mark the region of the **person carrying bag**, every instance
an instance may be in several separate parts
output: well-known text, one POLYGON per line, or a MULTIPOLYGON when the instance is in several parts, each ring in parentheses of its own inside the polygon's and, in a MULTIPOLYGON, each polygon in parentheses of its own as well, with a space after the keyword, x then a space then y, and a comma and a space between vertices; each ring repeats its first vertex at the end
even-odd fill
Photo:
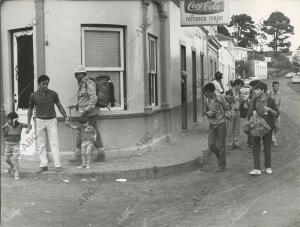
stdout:
POLYGON ((271 156, 272 134, 275 127, 275 119, 279 116, 279 112, 274 100, 268 97, 267 90, 267 85, 261 82, 255 86, 254 90, 255 94, 255 98, 251 102, 248 114, 248 121, 245 125, 244 131, 251 134, 253 137, 253 149, 254 169, 248 174, 255 175, 261 175, 260 162, 260 158, 261 142, 263 142, 264 149, 265 167, 266 173, 270 174, 272 173, 271 164, 271 156))

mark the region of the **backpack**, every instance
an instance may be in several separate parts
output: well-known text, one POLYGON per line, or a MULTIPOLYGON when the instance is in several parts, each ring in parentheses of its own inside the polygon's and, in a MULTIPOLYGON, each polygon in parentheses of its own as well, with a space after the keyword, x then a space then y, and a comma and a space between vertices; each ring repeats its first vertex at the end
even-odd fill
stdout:
POLYGON ((109 76, 98 76, 96 77, 88 77, 95 82, 96 86, 96 91, 98 99, 96 105, 96 107, 100 107, 103 108, 107 107, 108 109, 108 105, 111 104, 111 108, 115 106, 114 87, 114 86, 109 76))

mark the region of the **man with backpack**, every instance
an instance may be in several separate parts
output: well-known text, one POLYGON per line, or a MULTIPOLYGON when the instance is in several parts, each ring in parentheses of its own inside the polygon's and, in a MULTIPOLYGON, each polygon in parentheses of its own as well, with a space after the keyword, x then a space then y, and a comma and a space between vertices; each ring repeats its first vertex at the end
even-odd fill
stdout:
MULTIPOLYGON (((80 112, 80 116, 87 115, 89 120, 89 125, 92 125, 96 130, 96 139, 95 146, 97 151, 95 159, 92 161, 105 161, 105 154, 102 142, 99 128, 97 125, 97 117, 100 111, 99 107, 97 105, 98 100, 96 82, 88 77, 84 66, 78 66, 75 72, 75 77, 78 82, 77 103, 76 105, 69 106, 70 109, 75 108, 80 112)), ((76 138, 76 147, 75 156, 71 159, 69 161, 74 163, 81 162, 81 151, 80 153, 81 145, 81 140, 78 135, 76 138)))
POLYGON ((241 98, 241 94, 240 90, 244 83, 241 79, 237 79, 233 82, 233 86, 232 89, 228 90, 225 94, 230 97, 231 103, 230 101, 231 109, 231 118, 228 122, 228 142, 229 146, 233 149, 240 149, 239 145, 240 127, 240 112, 241 98))
POLYGON ((216 156, 218 160, 218 172, 223 172, 226 168, 226 136, 227 132, 226 121, 227 117, 226 112, 230 110, 230 106, 223 96, 215 94, 215 87, 213 83, 209 83, 204 86, 204 93, 206 98, 205 101, 205 115, 209 118, 209 122, 208 145, 210 149, 216 156))

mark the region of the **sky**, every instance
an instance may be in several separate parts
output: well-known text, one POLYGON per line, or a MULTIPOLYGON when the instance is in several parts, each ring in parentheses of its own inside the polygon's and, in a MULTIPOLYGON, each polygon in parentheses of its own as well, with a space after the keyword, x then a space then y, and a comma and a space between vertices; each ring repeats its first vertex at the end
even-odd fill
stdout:
POLYGON ((290 23, 294 28, 294 33, 289 40, 291 41, 291 46, 290 50, 295 50, 300 44, 300 0, 229 0, 230 8, 230 15, 243 14, 247 14, 252 17, 255 23, 259 23, 259 21, 263 19, 265 20, 269 17, 272 12, 277 11, 281 12, 290 19, 290 23))

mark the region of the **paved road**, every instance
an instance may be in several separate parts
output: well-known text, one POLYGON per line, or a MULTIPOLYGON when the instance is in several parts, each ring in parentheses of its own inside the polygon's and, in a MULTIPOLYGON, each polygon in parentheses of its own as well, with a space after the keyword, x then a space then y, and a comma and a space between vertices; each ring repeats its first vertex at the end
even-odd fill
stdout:
POLYGON ((17 183, 6 177, 2 178, 2 192, 1 196, 2 214, 2 226, 66 226, 70 227, 87 226, 152 226, 189 227, 226 226, 269 227, 300 226, 300 140, 300 94, 293 91, 286 84, 286 80, 281 80, 281 91, 283 98, 282 128, 279 134, 279 147, 273 148, 272 163, 274 172, 271 176, 264 174, 258 177, 249 176, 248 171, 252 169, 253 162, 251 154, 245 144, 245 135, 243 139, 245 146, 243 150, 228 152, 228 170, 224 173, 218 174, 214 173, 215 165, 215 157, 210 157, 202 168, 196 171, 179 174, 175 176, 153 179, 130 181, 125 183, 111 182, 102 183, 92 178, 81 181, 54 177, 46 179, 23 179, 17 183), (82 206, 75 210, 81 201, 82 206))

